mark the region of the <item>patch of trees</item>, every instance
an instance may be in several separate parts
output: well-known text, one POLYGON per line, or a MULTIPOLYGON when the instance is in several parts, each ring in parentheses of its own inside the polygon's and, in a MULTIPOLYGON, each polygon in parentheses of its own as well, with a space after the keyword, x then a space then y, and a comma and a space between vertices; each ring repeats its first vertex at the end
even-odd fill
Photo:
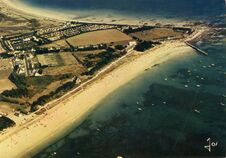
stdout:
POLYGON ((17 88, 16 89, 8 90, 4 91, 2 94, 3 96, 8 97, 17 98, 26 97, 30 97, 34 95, 34 91, 35 92, 38 90, 42 91, 47 86, 53 82, 59 80, 63 80, 67 79, 72 78, 72 74, 65 74, 53 76, 44 76, 30 77, 26 77, 21 75, 17 75, 14 71, 9 77, 10 80, 15 84, 17 88), (29 88, 32 87, 31 89, 29 88))
POLYGON ((139 42, 135 47, 134 50, 138 51, 143 52, 146 50, 151 49, 149 48, 153 47, 152 42, 146 41, 141 41, 143 42, 139 42))
POLYGON ((31 109, 31 111, 36 111, 37 109, 36 107, 39 105, 43 105, 52 99, 56 98, 56 97, 61 95, 59 94, 62 94, 70 90, 75 87, 76 83, 75 85, 75 79, 74 81, 70 81, 57 88, 56 90, 47 95, 42 96, 39 98, 34 102, 33 103, 31 109))
POLYGON ((14 56, 14 55, 6 53, 1 53, 0 56, 0 58, 6 59, 4 58, 10 58, 14 56))
POLYGON ((45 48, 41 48, 37 47, 36 49, 35 47, 35 54, 41 54, 54 53, 59 53, 60 51, 60 49, 54 48, 50 50, 51 49, 45 48))
POLYGON ((124 50, 126 47, 126 45, 117 45, 116 44, 115 49, 120 50, 124 50))
POLYGON ((96 64, 88 63, 93 66, 90 70, 84 73, 84 75, 92 75, 98 70, 112 61, 120 57, 126 53, 119 52, 115 52, 114 49, 110 48, 108 50, 98 54, 92 54, 88 55, 89 60, 90 59, 99 58, 101 59, 100 62, 94 63, 96 64))
POLYGON ((186 33, 191 34, 193 31, 193 29, 191 28, 177 27, 174 27, 173 29, 174 31, 179 32, 185 33, 188 32, 186 33))
POLYGON ((28 91, 26 87, 25 77, 23 76, 19 76, 15 73, 14 72, 10 74, 9 79, 10 80, 17 86, 17 89, 7 90, 2 93, 3 96, 9 97, 13 97, 17 98, 21 97, 25 96, 24 97, 28 95, 28 91))
POLYGON ((25 96, 24 97, 28 95, 28 90, 25 88, 20 88, 18 89, 6 90, 1 94, 7 97, 13 97, 17 98, 21 97, 25 96))
POLYGON ((0 131, 2 131, 2 130, 13 126, 17 124, 12 120, 7 117, 3 116, 0 116, 0 131))
POLYGON ((144 27, 134 28, 131 27, 125 30, 124 29, 124 33, 128 34, 136 32, 144 31, 149 30, 154 28, 156 27, 150 26, 142 26, 144 27))
POLYGON ((14 72, 10 74, 9 79, 10 80, 19 88, 25 88, 26 86, 26 77, 24 76, 20 76, 18 75, 14 72))

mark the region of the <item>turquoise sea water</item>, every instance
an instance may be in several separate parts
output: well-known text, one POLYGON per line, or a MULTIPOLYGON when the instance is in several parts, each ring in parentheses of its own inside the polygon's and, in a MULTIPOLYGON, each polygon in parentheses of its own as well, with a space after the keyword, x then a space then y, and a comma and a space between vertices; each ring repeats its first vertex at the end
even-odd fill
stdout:
POLYGON ((136 12, 137 8, 144 8, 136 14, 153 14, 168 17, 189 19, 191 18, 208 20, 211 24, 218 25, 215 34, 194 44, 209 53, 208 57, 196 54, 191 55, 171 60, 149 70, 111 94, 99 104, 98 108, 94 110, 90 116, 77 128, 45 149, 35 156, 35 158, 115 158, 118 156, 125 158, 140 158, 161 157, 200 156, 204 157, 208 156, 221 157, 226 156, 226 61, 226 47, 225 18, 220 18, 225 12, 225 6, 224 1, 218 0, 134 0, 129 2, 125 0, 119 1, 83 0, 71 1, 55 0, 53 5, 51 0, 47 1, 35 0, 24 0, 33 5, 55 8, 90 10, 95 9, 107 9, 114 10, 128 14, 136 12), (218 142, 216 146, 212 146, 210 153, 205 147, 208 143, 207 140, 209 137, 212 142, 218 142), (130 9, 125 9, 128 4, 130 9))

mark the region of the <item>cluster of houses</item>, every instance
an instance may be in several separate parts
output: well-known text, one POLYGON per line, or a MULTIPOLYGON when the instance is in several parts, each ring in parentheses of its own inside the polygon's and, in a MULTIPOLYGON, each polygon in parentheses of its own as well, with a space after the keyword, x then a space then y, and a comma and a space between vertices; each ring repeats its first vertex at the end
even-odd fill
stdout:
POLYGON ((66 26, 61 28, 62 29, 58 29, 54 28, 52 31, 48 31, 52 29, 44 30, 42 30, 38 31, 38 36, 40 36, 52 42, 55 41, 65 38, 66 38, 81 34, 82 33, 94 31, 98 30, 109 29, 116 27, 112 25, 94 24, 96 25, 90 24, 73 24, 71 25, 67 25, 67 28, 66 26))
POLYGON ((37 36, 36 36, 35 32, 30 32, 28 33, 23 34, 19 34, 12 36, 7 36, 3 37, 1 42, 3 46, 4 46, 6 50, 11 51, 22 50, 26 50, 39 45, 45 43, 45 40, 37 36))
POLYGON ((31 53, 22 53, 18 52, 20 53, 15 53, 13 58, 12 61, 12 62, 14 69, 15 72, 20 75, 31 76, 40 76, 39 72, 40 64, 35 56, 31 53))

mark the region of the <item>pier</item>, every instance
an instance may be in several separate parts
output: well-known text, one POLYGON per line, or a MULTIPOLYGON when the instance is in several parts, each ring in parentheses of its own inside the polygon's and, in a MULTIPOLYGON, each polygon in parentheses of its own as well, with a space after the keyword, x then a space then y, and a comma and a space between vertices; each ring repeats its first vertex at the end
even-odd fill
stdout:
POLYGON ((198 52, 206 56, 208 56, 208 53, 193 45, 186 41, 185 40, 185 44, 189 46, 198 52))

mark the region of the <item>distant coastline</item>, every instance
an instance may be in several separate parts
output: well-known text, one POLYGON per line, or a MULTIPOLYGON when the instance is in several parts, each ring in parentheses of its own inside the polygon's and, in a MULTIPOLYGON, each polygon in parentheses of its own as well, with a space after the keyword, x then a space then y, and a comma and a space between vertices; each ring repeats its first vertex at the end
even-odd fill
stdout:
POLYGON ((69 20, 68 16, 64 15, 66 14, 59 14, 58 12, 56 16, 56 11, 43 9, 30 6, 30 5, 25 4, 19 0, 0 0, 1 4, 3 4, 3 7, 5 7, 9 10, 15 12, 13 13, 22 14, 24 16, 29 16, 37 18, 48 18, 57 20, 61 20, 66 21, 64 20, 69 20))
POLYGON ((185 23, 192 22, 192 20, 190 21, 186 21, 181 19, 177 19, 169 18, 171 19, 157 17, 153 18, 154 17, 142 17, 136 16, 122 15, 116 12, 112 13, 109 11, 102 11, 106 14, 102 14, 102 12, 94 11, 75 11, 69 10, 42 8, 37 7, 24 3, 19 0, 0 0, 1 4, 9 10, 14 12, 14 13, 22 15, 22 16, 33 17, 40 19, 49 19, 61 21, 69 21, 74 20, 72 21, 87 22, 107 23, 112 24, 144 24, 142 23, 153 24, 157 23, 166 24, 173 23, 179 25, 184 25, 185 23))

